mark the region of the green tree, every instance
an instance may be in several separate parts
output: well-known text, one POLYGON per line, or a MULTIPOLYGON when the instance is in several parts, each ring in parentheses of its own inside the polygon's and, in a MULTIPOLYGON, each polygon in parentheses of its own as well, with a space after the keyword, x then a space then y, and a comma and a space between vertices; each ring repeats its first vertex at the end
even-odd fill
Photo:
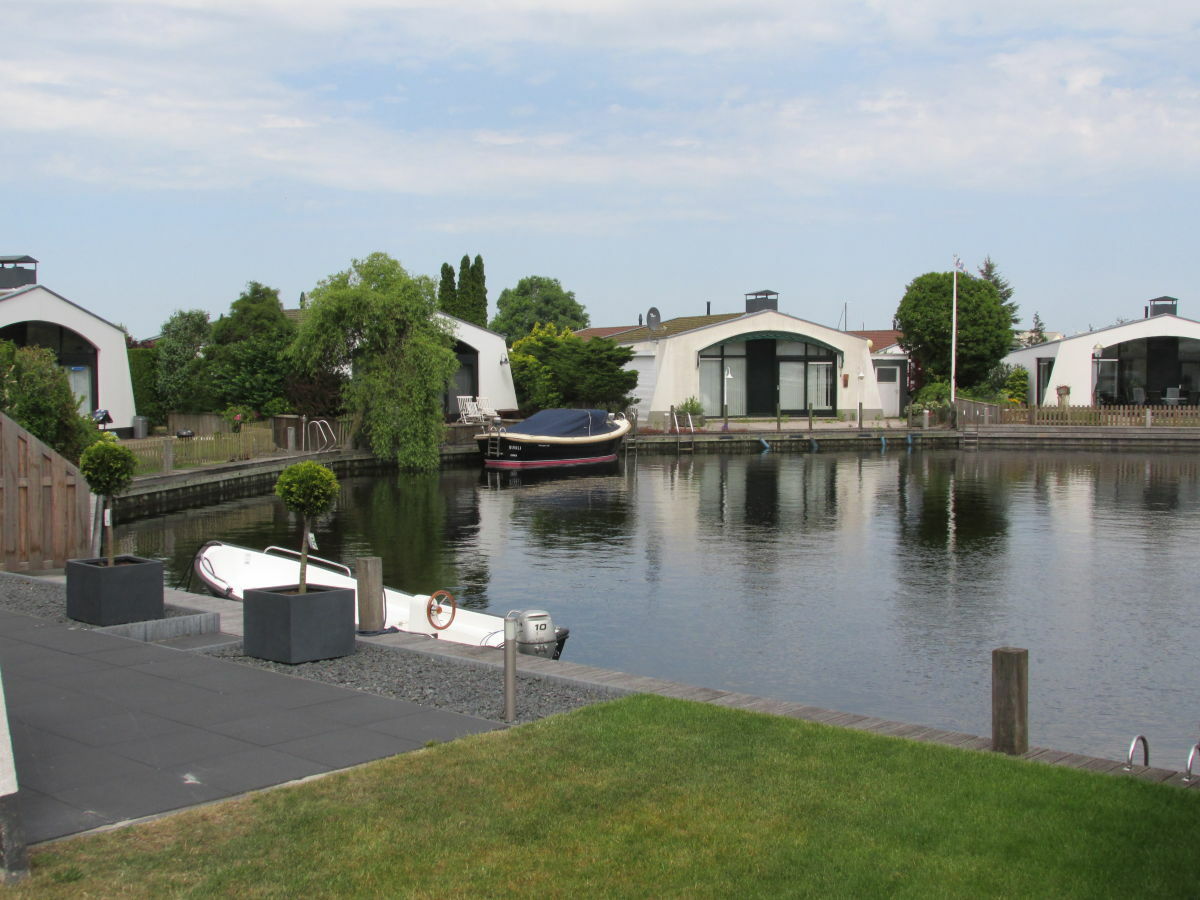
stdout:
POLYGON ((1034 346, 1039 344, 1046 343, 1047 339, 1045 333, 1044 324, 1040 317, 1039 313, 1035 311, 1031 328, 1028 333, 1024 342, 1025 346, 1034 346))
POLYGON ((410 275, 397 261, 383 253, 377 253, 353 262, 351 268, 324 279, 310 294, 310 308, 291 351, 296 364, 311 371, 350 372, 342 397, 346 407, 362 424, 374 453, 381 458, 393 458, 406 470, 434 470, 441 464, 439 448, 444 435, 442 396, 459 366, 448 325, 437 317, 436 288, 431 277, 410 275))
POLYGON ((66 372, 58 363, 54 351, 38 346, 19 347, 8 341, 0 340, 0 410, 40 440, 74 463, 78 462, 84 449, 100 436, 92 421, 78 413, 79 400, 72 394, 66 372))
MULTIPOLYGON (((902 334, 900 343, 919 364, 927 379, 934 381, 949 381, 951 365, 953 273, 928 273, 915 278, 908 286, 894 318, 902 334)), ((968 387, 982 382, 1011 347, 1011 322, 994 286, 986 280, 963 273, 958 275, 958 303, 957 384, 968 387)))
POLYGON ((520 280, 515 288, 505 288, 497 299, 497 314, 492 320, 490 328, 505 336, 509 344, 531 333, 537 324, 551 324, 561 328, 576 330, 587 327, 589 320, 588 314, 575 298, 574 292, 565 290, 557 279, 540 276, 528 276, 520 280))
POLYGON ((1014 290, 1006 278, 1001 275, 997 267, 989 255, 978 269, 980 277, 992 284, 996 291, 998 296, 1010 319, 1010 327, 1016 326, 1020 320, 1018 304, 1011 300, 1014 290))
POLYGON ((441 278, 438 290, 438 309, 445 313, 459 318, 458 292, 455 280, 455 273, 453 267, 448 263, 443 263, 441 269, 441 278))
POLYGON ((471 267, 471 289, 467 302, 463 308, 465 320, 482 327, 487 327, 487 310, 488 306, 484 265, 481 255, 476 255, 471 267))
POLYGON ((165 412, 158 391, 158 351, 156 347, 131 347, 127 349, 127 355, 135 404, 138 414, 144 416, 153 424, 165 424, 165 412))
POLYGON ((624 368, 632 358, 632 350, 605 339, 583 340, 572 333, 571 329, 547 325, 536 325, 532 333, 514 343, 509 354, 514 382, 522 408, 529 409, 568 406, 573 407, 623 409, 632 402, 629 393, 637 386, 638 374, 624 368))
POLYGON ((339 484, 332 470, 311 460, 289 465, 279 475, 274 491, 281 499, 288 510, 302 516, 302 528, 301 559, 299 577, 299 593, 306 593, 307 586, 306 582, 310 528, 312 519, 323 514, 332 508, 338 496, 339 484))
POLYGON ((158 392, 166 412, 206 412, 212 408, 212 385, 202 352, 210 337, 211 327, 208 314, 200 309, 174 312, 164 325, 156 346, 158 353, 158 392))
MULTIPOLYGON (((94 443, 83 452, 80 461, 80 472, 88 484, 91 492, 101 497, 106 509, 111 509, 112 498, 126 490, 132 481, 137 462, 135 455, 129 448, 110 440, 101 440, 94 443)), ((115 566, 112 514, 104 516, 108 567, 115 566)))
POLYGON ((472 283, 471 262, 469 256, 465 254, 460 262, 458 277, 457 308, 456 316, 465 321, 472 294, 472 283))
POLYGON ((210 340, 205 350, 208 371, 213 387, 213 402, 217 408, 244 407, 259 412, 283 412, 289 408, 286 396, 286 383, 290 370, 287 349, 295 335, 295 327, 284 313, 277 290, 251 280, 244 292, 231 305, 230 315, 221 317, 212 327, 210 340))

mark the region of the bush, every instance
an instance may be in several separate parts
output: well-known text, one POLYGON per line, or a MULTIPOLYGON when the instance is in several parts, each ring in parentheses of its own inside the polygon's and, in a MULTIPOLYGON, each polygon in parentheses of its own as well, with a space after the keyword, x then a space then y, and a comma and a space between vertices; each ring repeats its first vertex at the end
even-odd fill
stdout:
POLYGON ((703 414, 703 405, 699 398, 692 396, 676 405, 676 411, 681 414, 689 414, 693 416, 698 416, 703 414))
POLYGON ((302 518, 303 528, 301 551, 301 565, 299 579, 299 593, 306 593, 306 575, 311 519, 324 513, 331 509, 338 495, 339 484, 335 475, 329 468, 312 461, 304 461, 287 467, 281 472, 276 484, 275 491, 289 511, 299 514, 302 518))
POLYGON ((939 409, 948 406, 950 401, 950 386, 948 382, 932 382, 919 389, 913 396, 910 403, 910 409, 918 411, 939 409))

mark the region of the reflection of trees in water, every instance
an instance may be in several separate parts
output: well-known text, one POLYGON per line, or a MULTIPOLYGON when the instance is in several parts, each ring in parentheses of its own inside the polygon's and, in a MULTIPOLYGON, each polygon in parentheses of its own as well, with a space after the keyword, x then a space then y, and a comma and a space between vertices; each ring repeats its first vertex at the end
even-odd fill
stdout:
POLYGON ((927 454, 905 458, 898 471, 902 501, 900 505, 900 549, 908 551, 931 549, 984 556, 1000 551, 1008 528, 1006 483, 1017 474, 979 453, 942 455, 927 454))

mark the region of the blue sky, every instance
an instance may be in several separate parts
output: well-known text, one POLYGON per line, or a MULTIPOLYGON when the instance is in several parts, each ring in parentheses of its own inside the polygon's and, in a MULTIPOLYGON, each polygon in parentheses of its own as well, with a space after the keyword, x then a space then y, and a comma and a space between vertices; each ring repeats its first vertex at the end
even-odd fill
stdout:
POLYGON ((40 259, 40 282, 141 337, 153 335, 176 308, 224 313, 250 279, 278 288, 289 307, 320 279, 379 249, 415 272, 436 276, 443 262, 483 255, 491 301, 526 274, 556 277, 586 306, 594 325, 632 324, 651 305, 672 316, 739 310, 748 290, 774 289, 785 312, 831 326, 847 311, 850 327, 886 328, 909 280, 929 270, 948 271, 956 252, 973 271, 989 254, 1012 284, 1026 324, 1037 310, 1048 328, 1069 333, 1139 316, 1147 298, 1178 296, 1182 315, 1200 318, 1196 257, 1200 164, 1200 7, 1174 2, 912 0, 908 2, 600 0, 123 0, 18 0, 5 5, 6 47, 0 63, 5 139, 0 144, 0 181, 5 199, 0 254, 28 253, 40 259))

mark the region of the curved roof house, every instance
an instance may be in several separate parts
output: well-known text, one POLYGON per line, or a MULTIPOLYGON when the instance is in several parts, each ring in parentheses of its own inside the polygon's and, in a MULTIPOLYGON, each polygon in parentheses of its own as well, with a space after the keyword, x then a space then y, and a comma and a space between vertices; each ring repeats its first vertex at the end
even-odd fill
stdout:
POLYGON ((55 352, 59 362, 67 371, 73 392, 80 398, 79 412, 87 415, 97 409, 107 409, 112 419, 111 428, 119 430, 132 429, 135 408, 124 333, 121 329, 37 282, 36 260, 28 256, 0 256, 0 337, 22 346, 33 345, 47 347, 55 352))
POLYGON ((1060 386, 1065 389, 1071 405, 1160 403, 1196 405, 1200 398, 1200 322, 1179 317, 1177 298, 1163 296, 1150 301, 1144 307, 1144 318, 1016 350, 1004 357, 1004 363, 1023 366, 1030 374, 1030 398, 1041 406, 1057 405, 1060 386))
POLYGON ((615 334, 612 339, 634 350, 630 368, 638 372, 639 412, 655 423, 688 398, 699 398, 707 416, 758 417, 775 416, 777 409, 783 414, 834 417, 846 412, 856 416, 861 402, 865 421, 897 412, 883 407, 869 338, 837 330, 779 312, 776 291, 757 291, 746 295, 746 312, 682 317, 659 322, 657 310, 651 310, 644 325, 615 334))

